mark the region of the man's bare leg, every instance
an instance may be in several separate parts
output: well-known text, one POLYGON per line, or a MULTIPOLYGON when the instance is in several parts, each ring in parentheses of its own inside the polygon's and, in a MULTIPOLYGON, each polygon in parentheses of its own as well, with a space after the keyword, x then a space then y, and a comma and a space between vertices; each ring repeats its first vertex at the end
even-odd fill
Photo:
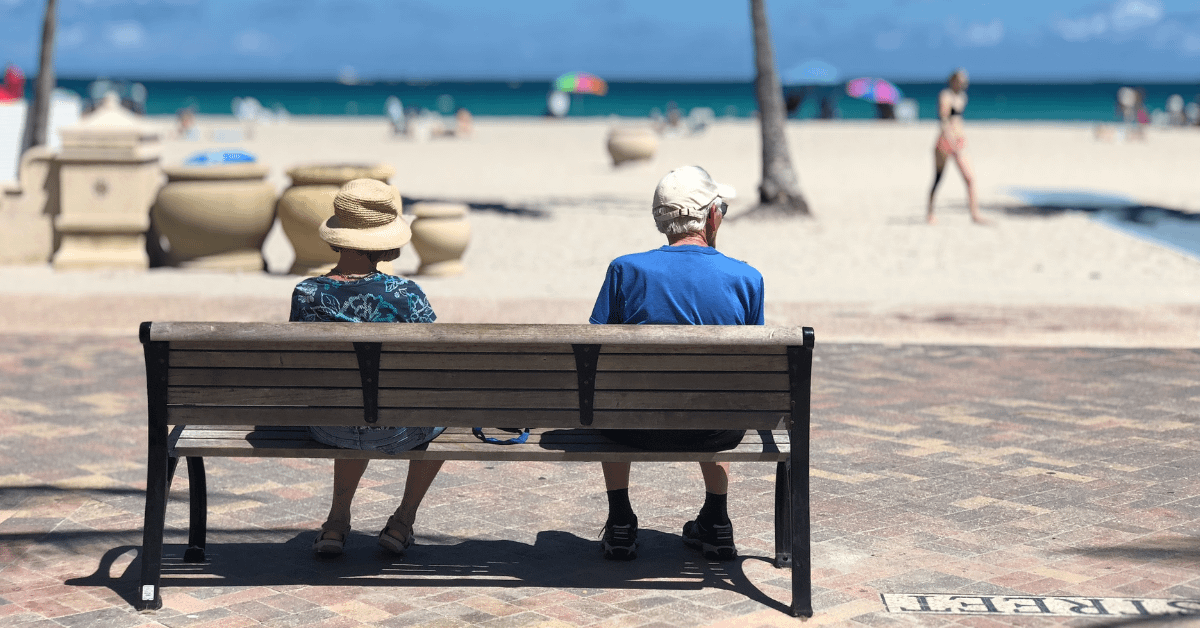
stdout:
POLYGON ((717 494, 727 494, 728 490, 728 480, 730 469, 730 462, 701 462, 699 463, 704 480, 706 492, 717 494))
POLYGON ((629 485, 629 481, 631 464, 628 462, 602 462, 601 464, 605 480, 606 490, 612 490, 627 489, 629 485))

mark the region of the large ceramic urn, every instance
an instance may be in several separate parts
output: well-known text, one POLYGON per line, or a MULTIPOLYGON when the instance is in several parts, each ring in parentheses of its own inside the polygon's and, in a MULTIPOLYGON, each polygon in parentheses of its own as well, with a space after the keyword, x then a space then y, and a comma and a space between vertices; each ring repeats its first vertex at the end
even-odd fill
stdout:
POLYGON ((607 142, 607 148, 613 161, 614 166, 619 166, 627 162, 647 160, 653 157, 658 146, 658 135, 653 129, 646 127, 618 127, 610 130, 607 142))
MULTIPOLYGON (((289 272, 300 275, 321 275, 333 268, 340 257, 318 235, 318 227, 334 214, 333 200, 341 186, 354 179, 369 178, 386 182, 394 173, 394 168, 385 164, 373 165, 316 165, 296 167, 287 172, 293 184, 281 195, 276 207, 281 225, 295 252, 295 260, 289 272)), ((391 262, 381 262, 378 266, 380 271, 392 274, 391 262)))
POLYGON ((468 245, 470 237, 470 225, 466 218, 467 206, 459 203, 421 202, 413 205, 412 210, 414 218, 410 226, 412 233, 412 244, 421 261, 417 273, 421 275, 438 276, 448 276, 462 273, 465 269, 461 258, 468 245))
POLYGON ((274 222, 276 193, 275 187, 265 180, 268 170, 266 166, 254 163, 232 163, 215 165, 169 167, 163 169, 169 181, 159 192, 151 213, 154 230, 167 241, 165 262, 169 265, 197 269, 231 271, 265 271, 262 246, 274 222))

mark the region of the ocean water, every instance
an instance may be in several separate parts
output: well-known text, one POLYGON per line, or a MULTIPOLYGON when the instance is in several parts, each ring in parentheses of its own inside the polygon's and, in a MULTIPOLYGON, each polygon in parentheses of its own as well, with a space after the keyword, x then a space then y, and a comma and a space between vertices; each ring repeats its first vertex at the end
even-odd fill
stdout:
MULTIPOLYGON (((536 116, 545 114, 550 81, 496 82, 367 82, 349 85, 336 82, 263 81, 181 81, 145 80, 137 81, 146 88, 146 114, 170 115, 185 107, 193 107, 202 115, 230 115, 234 98, 253 97, 270 109, 282 108, 293 115, 383 115, 387 97, 396 95, 406 107, 417 107, 449 113, 461 107, 481 116, 536 116)), ((1001 83, 971 83, 968 93, 970 99, 964 118, 982 120, 1114 121, 1117 83, 1035 84, 1001 83)), ((649 116, 654 109, 664 113, 672 102, 685 113, 695 107, 710 107, 717 116, 749 117, 757 109, 752 82, 610 82, 607 96, 573 95, 569 116, 649 116)), ((839 87, 815 88, 800 109, 797 117, 814 118, 820 98, 831 95, 841 119, 867 119, 875 117, 874 105, 847 97, 839 87)), ((1168 96, 1179 93, 1188 103, 1200 97, 1200 83, 1133 85, 1145 89, 1148 110, 1164 109, 1168 96)), ((936 98, 944 83, 898 83, 905 96, 916 99, 921 119, 936 118, 936 98)), ((87 99, 92 79, 59 79, 59 86, 76 92, 87 99)), ((135 81, 125 81, 125 89, 135 81)))

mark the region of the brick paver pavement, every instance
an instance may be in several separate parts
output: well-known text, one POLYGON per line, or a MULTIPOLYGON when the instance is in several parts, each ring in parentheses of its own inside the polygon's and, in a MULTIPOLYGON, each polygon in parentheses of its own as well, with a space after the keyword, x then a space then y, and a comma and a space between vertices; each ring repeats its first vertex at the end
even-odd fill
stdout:
POLYGON ((181 468, 169 508, 163 609, 154 615, 133 612, 143 504, 145 396, 140 346, 131 338, 0 336, 0 626, 496 626, 914 625, 929 626, 1116 626, 1135 619, 888 613, 880 594, 950 593, 958 595, 1200 598, 1200 351, 823 344, 818 339, 812 433, 815 618, 805 623, 779 612, 789 599, 787 573, 769 566, 773 550, 773 464, 735 464, 730 507, 742 557, 729 564, 708 564, 681 545, 677 532, 703 501, 696 464, 635 464, 631 494, 643 528, 642 556, 632 563, 605 563, 595 541, 607 509, 597 464, 447 463, 417 520, 418 544, 404 560, 382 555, 372 538, 399 499, 405 463, 372 463, 356 503, 355 526, 343 559, 315 561, 307 546, 326 508, 332 467, 328 461, 210 460, 209 563, 189 566, 179 561, 186 529, 186 472, 181 468))

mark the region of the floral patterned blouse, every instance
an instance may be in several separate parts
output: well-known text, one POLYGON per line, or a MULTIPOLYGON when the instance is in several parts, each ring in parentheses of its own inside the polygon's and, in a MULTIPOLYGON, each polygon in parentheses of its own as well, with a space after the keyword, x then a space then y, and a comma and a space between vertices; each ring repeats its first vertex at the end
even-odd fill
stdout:
MULTIPOLYGON (((426 296, 416 283, 404 278, 376 272, 363 278, 346 281, 323 277, 304 279, 294 289, 289 320, 304 322, 350 322, 433 323, 436 316, 426 296)), ((433 439, 445 429, 441 427, 320 426, 310 426, 309 430, 315 440, 331 446, 354 449, 374 449, 393 454, 418 446, 433 439)))
POLYGON ((404 278, 376 272, 361 279, 345 281, 324 277, 316 277, 303 280, 294 289, 289 320, 307 322, 396 322, 433 323, 436 316, 426 296, 416 283, 404 278))

